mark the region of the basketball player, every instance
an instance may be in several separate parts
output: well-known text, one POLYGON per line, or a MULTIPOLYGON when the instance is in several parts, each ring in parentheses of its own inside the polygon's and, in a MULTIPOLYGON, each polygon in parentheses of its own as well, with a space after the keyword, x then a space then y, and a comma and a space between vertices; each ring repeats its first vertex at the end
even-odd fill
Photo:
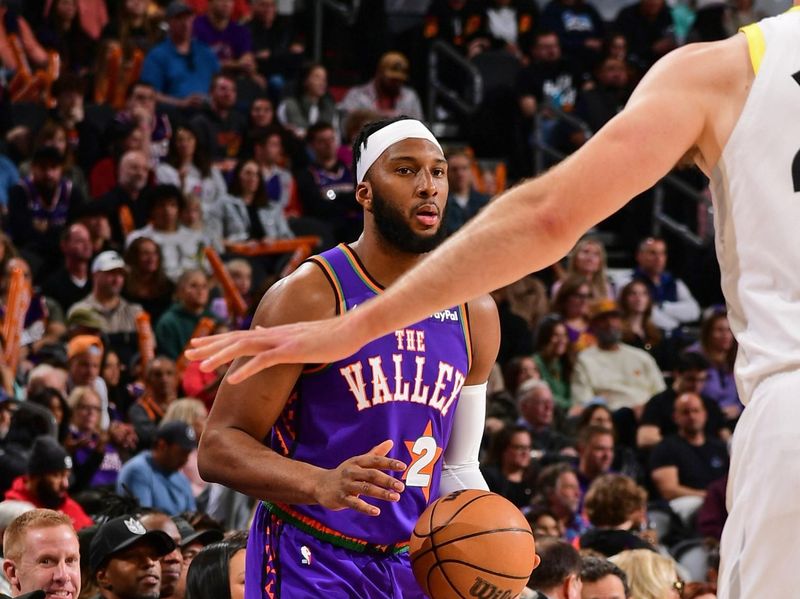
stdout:
POLYGON ((543 176, 520 185, 499 197, 482 214, 395 284, 387 294, 338 320, 250 332, 209 340, 197 357, 212 356, 205 368, 239 355, 257 356, 231 378, 234 382, 269 364, 299 361, 327 361, 347 354, 370 339, 441 308, 504 285, 560 259, 584 232, 652 185, 684 157, 692 160, 710 177, 714 198, 718 253, 731 326, 739 344, 736 373, 740 396, 748 405, 734 435, 728 499, 730 514, 723 536, 719 597, 727 599, 756 596, 781 597, 798 584, 800 505, 795 498, 800 485, 800 404, 796 397, 800 382, 800 248, 796 232, 800 226, 800 145, 800 6, 787 13, 752 25, 726 41, 684 46, 663 58, 643 79, 626 108, 580 150, 543 176))
MULTIPOLYGON (((445 492, 466 488, 487 488, 477 466, 485 412, 486 381, 499 349, 499 324, 496 307, 488 295, 465 304, 444 309, 365 345, 343 360, 327 364, 278 366, 261 371, 240 386, 222 383, 201 442, 199 464, 203 479, 218 482, 266 501, 258 507, 247 550, 245 597, 423 597, 410 568, 407 549, 414 524, 429 502, 445 492)), ((444 233, 443 219, 448 194, 447 165, 438 142, 420 121, 403 118, 368 125, 355 143, 356 198, 364 209, 364 231, 352 246, 341 245, 314 258, 268 291, 253 321, 260 327, 329 317, 356 309, 380 293, 442 241, 444 233)))

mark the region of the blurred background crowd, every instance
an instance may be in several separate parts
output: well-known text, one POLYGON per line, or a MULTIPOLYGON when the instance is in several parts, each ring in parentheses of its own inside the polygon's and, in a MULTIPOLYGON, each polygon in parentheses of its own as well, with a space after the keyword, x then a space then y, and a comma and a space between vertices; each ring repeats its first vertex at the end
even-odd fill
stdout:
MULTIPOLYGON (((351 141, 366 122, 403 113, 427 121, 446 147, 451 188, 445 225, 452 234, 503 189, 556 163, 578 148, 621 109, 635 85, 658 58, 686 42, 722 39, 744 24, 787 8, 781 0, 546 0, 387 0, 383 1, 285 0, 2 0, 0 9, 0 356, 0 530, 33 506, 62 510, 79 530, 122 515, 140 517, 146 528, 162 527, 182 549, 168 568, 178 573, 198 530, 209 543, 247 528, 254 500, 198 477, 195 448, 225 369, 206 374, 182 355, 192 337, 248 327, 262 293, 311 254, 357 238, 364 218, 354 196, 351 141)), ((679 577, 712 594, 718 541, 725 518, 724 495, 730 437, 742 408, 731 373, 736 349, 723 305, 712 240, 713 218, 706 180, 698 171, 678 166, 670 176, 584 237, 561 262, 493 293, 501 316, 502 345, 489 390, 482 469, 491 489, 510 499, 528 516, 538 539, 554 536, 554 559, 579 580, 581 567, 569 550, 604 559, 584 562, 584 580, 608 575, 606 557, 635 554, 632 562, 614 558, 634 590, 666 560, 668 589, 633 597, 672 597, 679 577)), ((83 597, 97 594, 95 574, 87 565, 83 597)), ((530 584, 545 593, 551 581, 541 567, 530 584)), ((161 587, 160 597, 182 597, 183 589, 161 587)))

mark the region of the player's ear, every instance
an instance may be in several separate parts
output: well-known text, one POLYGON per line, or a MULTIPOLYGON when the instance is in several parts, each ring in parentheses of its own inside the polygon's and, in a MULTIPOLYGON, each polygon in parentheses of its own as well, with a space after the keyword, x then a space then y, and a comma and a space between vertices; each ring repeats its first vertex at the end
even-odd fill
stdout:
POLYGON ((539 566, 541 562, 541 558, 538 554, 534 554, 534 563, 533 568, 534 570, 539 566))
POLYGON ((372 191, 371 184, 367 181, 363 181, 357 185, 355 192, 356 201, 364 208, 370 212, 372 208, 372 191))
POLYGON ((107 568, 104 567, 97 570, 96 574, 95 579, 98 585, 102 589, 107 590, 111 590, 111 583, 107 574, 107 568))
POLYGON ((16 565, 14 561, 9 559, 5 559, 2 564, 3 573, 13 589, 21 591, 21 586, 17 576, 17 569, 16 565))

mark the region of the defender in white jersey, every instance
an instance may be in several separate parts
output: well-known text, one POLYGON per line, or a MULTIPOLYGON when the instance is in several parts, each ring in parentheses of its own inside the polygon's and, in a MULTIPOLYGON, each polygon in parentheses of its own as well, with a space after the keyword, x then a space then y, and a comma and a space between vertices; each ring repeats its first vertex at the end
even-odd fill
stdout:
POLYGON ((741 396, 748 405, 735 433, 729 492, 730 515, 723 539, 719 598, 790 597, 800 585, 800 500, 800 401, 794 396, 800 388, 800 123, 800 6, 783 15, 764 21, 725 41, 690 45, 672 52, 653 67, 634 93, 627 107, 575 154, 539 178, 518 185, 492 202, 480 215, 408 273, 381 296, 336 319, 224 335, 196 341, 193 358, 207 358, 203 368, 210 369, 237 356, 255 356, 228 379, 235 382, 274 363, 326 363, 352 353, 369 340, 449 306, 507 284, 562 258, 585 231, 655 183, 683 158, 691 159, 713 180, 719 253, 730 320, 740 348, 736 372, 741 396))

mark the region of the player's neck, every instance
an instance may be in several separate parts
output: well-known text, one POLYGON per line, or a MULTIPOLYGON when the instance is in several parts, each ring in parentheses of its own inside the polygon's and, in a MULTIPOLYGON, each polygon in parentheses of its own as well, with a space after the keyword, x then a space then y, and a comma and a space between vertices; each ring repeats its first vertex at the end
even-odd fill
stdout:
POLYGON ((387 242, 380 240, 376 234, 365 231, 350 247, 354 250, 370 275, 374 279, 384 287, 390 286, 403 274, 414 266, 423 258, 425 254, 414 254, 400 251, 387 242))

